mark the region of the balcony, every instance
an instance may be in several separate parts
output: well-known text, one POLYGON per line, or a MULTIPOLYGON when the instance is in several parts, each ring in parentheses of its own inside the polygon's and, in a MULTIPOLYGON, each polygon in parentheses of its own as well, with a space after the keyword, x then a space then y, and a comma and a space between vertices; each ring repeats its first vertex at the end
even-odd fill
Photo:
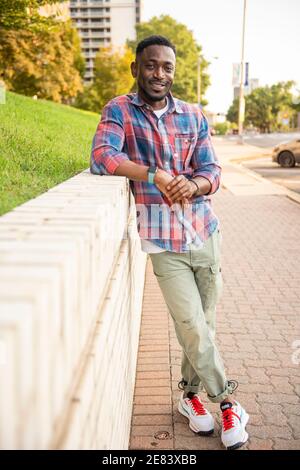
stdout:
POLYGON ((111 32, 100 32, 94 33, 92 32, 88 33, 84 33, 80 32, 80 36, 83 38, 94 39, 110 38, 111 34, 111 32))
POLYGON ((98 28, 106 28, 111 26, 111 24, 109 21, 105 21, 103 22, 85 22, 87 23, 81 22, 76 22, 76 25, 77 29, 84 28, 91 28, 89 29, 98 28))
POLYGON ((87 72, 86 74, 85 72, 84 79, 87 80, 91 80, 95 77, 94 76, 93 72, 87 72))
POLYGON ((108 15, 108 13, 104 11, 100 13, 100 12, 98 13, 85 11, 83 12, 71 12, 71 17, 72 19, 81 18, 98 18, 107 17, 108 15))

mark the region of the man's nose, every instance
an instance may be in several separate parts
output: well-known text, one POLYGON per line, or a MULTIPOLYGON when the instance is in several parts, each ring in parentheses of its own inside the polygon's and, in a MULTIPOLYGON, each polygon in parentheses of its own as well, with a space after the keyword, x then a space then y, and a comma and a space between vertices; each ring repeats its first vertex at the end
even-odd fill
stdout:
POLYGON ((163 76, 165 76, 163 67, 156 67, 154 71, 154 77, 158 79, 161 79, 165 77, 163 76))

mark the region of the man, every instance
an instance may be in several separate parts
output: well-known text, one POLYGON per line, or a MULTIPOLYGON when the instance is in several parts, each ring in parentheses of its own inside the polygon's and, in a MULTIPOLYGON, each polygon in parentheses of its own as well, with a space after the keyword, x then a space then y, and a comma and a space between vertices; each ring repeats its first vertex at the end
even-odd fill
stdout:
POLYGON ((190 429, 201 435, 213 434, 215 420, 202 403, 198 391, 205 389, 210 401, 220 403, 222 415, 222 441, 227 449, 238 448, 247 441, 248 435, 245 429, 249 416, 239 403, 229 397, 238 384, 226 379, 223 363, 214 341, 216 304, 221 292, 222 283, 220 263, 220 237, 219 222, 212 210, 208 196, 216 192, 219 186, 221 169, 211 144, 207 120, 199 109, 173 97, 170 92, 175 74, 176 50, 169 40, 161 36, 150 36, 139 43, 136 50, 136 60, 131 65, 132 74, 137 83, 138 93, 115 98, 106 105, 94 138, 91 159, 91 172, 96 174, 125 176, 130 179, 130 185, 136 201, 138 227, 142 248, 150 256, 155 274, 174 323, 178 340, 182 348, 182 379, 178 385, 183 391, 178 404, 179 412, 188 418, 190 429))

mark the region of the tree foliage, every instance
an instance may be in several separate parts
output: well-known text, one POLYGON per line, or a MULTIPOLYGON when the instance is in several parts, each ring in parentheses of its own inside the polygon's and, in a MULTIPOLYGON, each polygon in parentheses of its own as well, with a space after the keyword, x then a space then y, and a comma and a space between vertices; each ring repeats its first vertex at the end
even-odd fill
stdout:
POLYGON ((83 88, 81 79, 84 74, 85 62, 81 52, 80 38, 76 30, 72 25, 71 21, 58 21, 55 16, 45 17, 39 15, 38 8, 46 4, 53 4, 58 2, 52 0, 1 0, 0 17, 0 80, 4 81, 8 90, 31 96, 36 95, 41 98, 49 99, 54 101, 69 103, 83 88))
MULTIPOLYGON (((296 107, 293 103, 291 89, 294 84, 293 80, 286 82, 280 82, 271 86, 259 87, 252 91, 253 92, 245 97, 245 126, 253 126, 257 128, 262 132, 269 132, 279 130, 283 126, 280 117, 285 115, 289 117, 290 122, 293 122, 296 107)), ((239 99, 235 99, 228 111, 227 118, 230 122, 238 123, 238 115, 239 99)))
POLYGON ((59 3, 58 0, 0 0, 0 28, 9 29, 27 29, 34 30, 44 28, 49 28, 49 26, 53 24, 53 18, 45 18, 39 15, 38 10, 39 7, 47 4, 52 4, 59 3))
POLYGON ((146 37, 154 34, 158 34, 166 37, 173 42, 176 47, 177 52, 176 57, 176 72, 175 79, 172 90, 175 96, 186 101, 196 103, 197 101, 197 67, 198 57, 200 54, 201 60, 201 103, 204 105, 208 103, 203 99, 206 90, 210 83, 209 76, 206 71, 209 64, 204 58, 202 54, 202 48, 196 41, 191 31, 183 24, 178 22, 168 15, 162 15, 159 17, 153 17, 150 21, 137 24, 136 27, 137 39, 134 41, 128 41, 129 46, 135 51, 137 43, 146 37))
POLYGON ((127 47, 118 50, 110 46, 100 48, 96 56, 94 64, 94 80, 92 84, 85 87, 84 93, 79 94, 75 105, 80 108, 98 112, 103 108, 108 101, 115 97, 129 92, 134 82, 130 69, 130 64, 135 59, 131 49, 127 47))

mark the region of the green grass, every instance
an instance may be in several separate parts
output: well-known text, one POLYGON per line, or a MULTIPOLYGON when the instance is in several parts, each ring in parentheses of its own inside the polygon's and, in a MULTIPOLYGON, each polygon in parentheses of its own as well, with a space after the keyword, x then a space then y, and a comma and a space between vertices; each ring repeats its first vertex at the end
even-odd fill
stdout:
POLYGON ((99 115, 85 111, 43 100, 36 101, 31 98, 8 92, 6 96, 6 104, 0 104, 0 215, 28 200, 33 198, 59 183, 88 168, 92 140, 99 120, 99 115))

